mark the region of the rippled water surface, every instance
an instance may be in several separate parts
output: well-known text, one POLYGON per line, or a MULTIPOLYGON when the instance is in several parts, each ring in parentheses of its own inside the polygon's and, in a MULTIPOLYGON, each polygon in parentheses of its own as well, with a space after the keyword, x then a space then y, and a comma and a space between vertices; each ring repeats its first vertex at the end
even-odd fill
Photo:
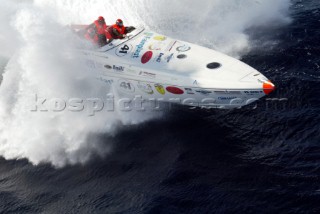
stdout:
POLYGON ((0 213, 26 212, 63 213, 79 212, 84 213, 216 213, 234 212, 255 213, 320 213, 320 207, 320 48, 320 6, 318 1, 293 1, 290 7, 290 24, 267 28, 255 27, 248 29, 247 34, 255 45, 248 53, 242 56, 242 60, 263 73, 273 81, 277 87, 276 91, 255 105, 232 111, 216 110, 190 110, 178 107, 167 113, 165 117, 134 125, 125 126, 113 136, 106 134, 99 136, 101 144, 114 144, 113 149, 109 155, 93 157, 84 165, 65 166, 57 169, 49 164, 32 165, 27 159, 0 159, 0 213), (270 45, 270 40, 277 44, 270 45))

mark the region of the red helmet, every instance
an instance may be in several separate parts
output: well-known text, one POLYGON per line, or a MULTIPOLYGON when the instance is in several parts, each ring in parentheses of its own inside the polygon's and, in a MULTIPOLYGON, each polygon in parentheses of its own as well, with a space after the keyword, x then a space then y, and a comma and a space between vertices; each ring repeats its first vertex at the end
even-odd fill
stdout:
POLYGON ((104 17, 103 16, 99 16, 98 19, 98 21, 105 21, 104 17))
POLYGON ((121 19, 117 19, 116 21, 116 25, 118 25, 120 27, 124 26, 123 25, 123 21, 121 19))

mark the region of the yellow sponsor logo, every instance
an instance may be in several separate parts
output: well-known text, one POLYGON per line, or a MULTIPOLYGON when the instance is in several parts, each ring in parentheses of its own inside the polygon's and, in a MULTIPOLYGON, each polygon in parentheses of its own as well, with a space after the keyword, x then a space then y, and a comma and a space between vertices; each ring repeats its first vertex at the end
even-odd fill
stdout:
POLYGON ((165 94, 165 90, 163 86, 159 84, 155 84, 155 87, 158 92, 163 95, 165 94))
POLYGON ((153 37, 154 40, 161 41, 165 41, 167 38, 164 36, 159 36, 161 35, 153 37))

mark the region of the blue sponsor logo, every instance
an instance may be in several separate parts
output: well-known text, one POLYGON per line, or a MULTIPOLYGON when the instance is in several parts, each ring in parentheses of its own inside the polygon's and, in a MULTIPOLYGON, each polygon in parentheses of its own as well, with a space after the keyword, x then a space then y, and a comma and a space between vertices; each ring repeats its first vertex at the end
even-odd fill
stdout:
POLYGON ((169 63, 173 57, 174 56, 173 52, 172 54, 166 57, 166 61, 169 63))
POLYGON ((140 41, 142 42, 138 43, 140 44, 136 46, 136 49, 132 56, 132 58, 139 58, 140 56, 141 51, 142 51, 144 46, 149 39, 151 38, 152 34, 146 34, 145 38, 140 41))
POLYGON ((164 53, 160 53, 156 59, 157 60, 155 61, 160 63, 163 55, 164 55, 164 53))

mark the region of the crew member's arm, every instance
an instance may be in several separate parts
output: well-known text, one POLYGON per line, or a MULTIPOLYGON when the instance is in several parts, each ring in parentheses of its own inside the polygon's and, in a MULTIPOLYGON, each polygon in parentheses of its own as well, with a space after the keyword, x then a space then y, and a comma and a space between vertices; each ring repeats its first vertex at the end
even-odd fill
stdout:
POLYGON ((114 28, 113 27, 112 31, 114 34, 115 35, 121 39, 125 38, 125 35, 121 34, 114 28))
POLYGON ((113 27, 112 31, 115 36, 116 34, 116 36, 121 38, 123 36, 114 28, 113 27))
POLYGON ((131 26, 127 27, 125 29, 125 34, 131 33, 132 31, 136 29, 135 27, 131 26))

